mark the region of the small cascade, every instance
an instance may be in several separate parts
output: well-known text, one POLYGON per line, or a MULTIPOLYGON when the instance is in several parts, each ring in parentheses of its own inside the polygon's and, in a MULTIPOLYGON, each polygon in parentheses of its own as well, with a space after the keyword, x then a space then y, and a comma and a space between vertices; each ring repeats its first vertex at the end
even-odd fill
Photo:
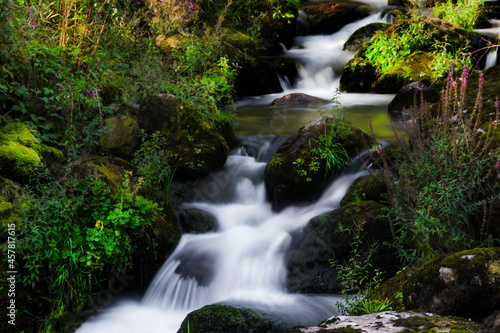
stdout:
POLYGON ((485 70, 497 64, 498 52, 498 47, 495 47, 488 52, 486 58, 485 70))

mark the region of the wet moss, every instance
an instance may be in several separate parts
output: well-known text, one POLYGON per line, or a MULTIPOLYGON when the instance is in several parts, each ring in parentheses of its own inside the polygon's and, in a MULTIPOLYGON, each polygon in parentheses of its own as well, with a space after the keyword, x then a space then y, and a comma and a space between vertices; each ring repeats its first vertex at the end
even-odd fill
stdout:
POLYGON ((426 316, 412 316, 408 318, 396 320, 394 326, 406 328, 401 332, 408 333, 432 333, 439 332, 462 333, 487 333, 488 331, 482 326, 478 324, 462 318, 456 317, 426 316))

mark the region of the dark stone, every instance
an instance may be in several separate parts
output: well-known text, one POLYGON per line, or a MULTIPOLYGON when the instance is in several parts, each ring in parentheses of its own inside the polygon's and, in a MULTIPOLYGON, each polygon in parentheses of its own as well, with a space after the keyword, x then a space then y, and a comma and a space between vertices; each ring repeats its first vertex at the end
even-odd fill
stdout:
POLYGON ((377 31, 381 30, 385 30, 391 25, 387 23, 380 23, 371 23, 360 28, 355 31, 348 39, 345 43, 343 49, 348 51, 355 52, 361 48, 365 44, 367 40, 371 39, 377 31))
POLYGON ((183 233, 205 233, 210 232, 217 231, 218 227, 217 221, 213 215, 204 211, 194 208, 182 208, 178 214, 179 219, 182 229, 183 233))
POLYGON ((500 308, 500 260, 500 248, 478 248, 473 250, 468 250, 449 255, 444 255, 430 260, 410 272, 406 281, 403 285, 404 306, 408 309, 420 309, 441 315, 448 315, 469 318, 479 322, 500 308))
POLYGON ((347 92, 370 92, 372 84, 374 83, 377 78, 376 72, 376 68, 371 64, 362 58, 358 57, 355 57, 349 61, 344 68, 343 74, 340 79, 340 90, 347 92))
POLYGON ((344 206, 355 201, 360 200, 374 201, 379 203, 383 203, 384 199, 383 194, 387 193, 387 186, 382 175, 367 175, 369 176, 364 176, 357 179, 352 183, 343 199, 341 201, 340 205, 344 206))
POLYGON ((272 106, 287 107, 292 106, 309 105, 327 103, 328 101, 324 99, 316 97, 301 93, 292 93, 284 96, 280 98, 275 99, 271 104, 272 106))
POLYGON ((316 200, 332 179, 341 172, 338 168, 331 170, 327 169, 327 161, 312 153, 318 145, 316 141, 321 134, 328 130, 346 126, 346 135, 342 138, 338 136, 334 138, 345 150, 348 156, 352 158, 357 152, 365 149, 364 139, 370 146, 373 140, 370 135, 361 129, 347 123, 342 124, 338 118, 326 116, 318 118, 299 130, 297 134, 291 136, 280 146, 273 157, 266 166, 264 177, 268 197, 272 204, 274 210, 281 210, 287 205, 295 202, 316 200))
POLYGON ((177 333, 183 333, 187 332, 194 333, 215 333, 228 332, 263 333, 286 333, 285 329, 277 324, 273 323, 250 309, 238 308, 226 305, 217 305, 207 305, 200 309, 189 313, 182 323, 180 328, 177 333))
POLYGON ((491 332, 500 332, 500 310, 497 310, 482 321, 482 324, 491 332))
POLYGON ((141 141, 140 136, 141 132, 136 118, 122 115, 117 115, 107 118, 104 122, 104 126, 106 130, 101 137, 100 142, 101 149, 103 153, 108 154, 131 161, 136 150, 140 147, 141 141))
POLYGON ((439 92, 435 89, 426 85, 425 83, 418 81, 417 82, 413 82, 401 88, 396 95, 393 100, 389 103, 388 107, 388 111, 390 115, 396 117, 401 116, 403 109, 409 109, 412 107, 420 105, 422 100, 421 95, 423 92, 423 100, 427 103, 436 103, 440 101, 440 96, 439 92))
POLYGON ((317 3, 304 6, 302 9, 307 16, 307 20, 309 23, 308 31, 304 32, 308 34, 331 34, 339 30, 344 26, 350 23, 357 21, 366 17, 371 13, 371 9, 367 6, 363 5, 347 5, 330 2, 325 2, 321 3, 317 3))
POLYGON ((168 144, 167 148, 173 155, 172 163, 176 165, 176 177, 189 179, 198 178, 206 175, 212 171, 221 167, 225 164, 228 154, 228 145, 213 123, 209 122, 202 114, 186 102, 172 95, 166 94, 155 94, 145 98, 140 107, 138 119, 140 127, 150 134, 159 131, 165 138, 168 144))
MULTIPOLYGON (((378 268, 392 277, 397 263, 394 253, 389 247, 382 244, 393 240, 388 221, 381 218, 381 205, 372 201, 363 201, 358 205, 350 204, 328 213, 316 217, 310 220, 304 229, 292 233, 292 243, 285 256, 285 263, 288 269, 287 282, 287 288, 292 292, 322 294, 338 293, 340 289, 335 268, 331 267, 330 261, 334 259, 341 263, 349 259, 352 248, 353 233, 336 231, 340 223, 346 229, 355 229, 357 224, 363 223, 362 241, 365 245, 374 242, 378 242, 379 246, 372 258, 373 269, 378 268)), ((366 246, 361 251, 368 250, 366 246)))

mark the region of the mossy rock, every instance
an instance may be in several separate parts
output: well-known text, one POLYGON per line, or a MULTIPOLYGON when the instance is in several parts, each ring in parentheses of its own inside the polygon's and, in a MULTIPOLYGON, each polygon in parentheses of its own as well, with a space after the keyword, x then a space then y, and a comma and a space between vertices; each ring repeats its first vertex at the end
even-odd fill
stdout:
POLYGON ((228 145, 215 126, 210 122, 198 111, 186 102, 172 95, 166 94, 149 95, 141 104, 138 118, 140 127, 150 135, 158 131, 165 137, 168 144, 167 148, 173 155, 172 164, 176 164, 176 177, 191 179, 202 177, 224 165, 228 155, 228 145))
POLYGON ((161 34, 156 37, 155 42, 156 46, 163 51, 167 53, 169 53, 180 48, 183 48, 186 43, 189 42, 189 37, 183 36, 185 35, 179 34, 173 35, 168 37, 161 34))
POLYGON ((332 2, 322 2, 320 3, 315 3, 309 4, 303 7, 302 10, 307 16, 307 18, 310 23, 308 30, 303 33, 311 34, 331 34, 339 30, 346 25, 364 18, 371 14, 371 8, 365 5, 352 5, 340 4, 332 2))
POLYGON ((31 130, 23 123, 9 123, 0 129, 0 175, 12 180, 22 182, 26 181, 29 175, 35 168, 40 166, 45 162, 49 163, 56 162, 60 163, 64 161, 64 157, 61 151, 43 144, 39 143, 34 135, 35 131, 31 130))
POLYGON ((338 168, 333 170, 327 169, 327 161, 313 154, 313 150, 319 145, 316 141, 325 130, 333 129, 343 126, 347 127, 347 133, 343 138, 339 136, 335 139, 345 150, 348 156, 352 158, 360 151, 365 149, 364 139, 370 146, 373 142, 372 137, 361 129, 347 123, 343 124, 336 118, 329 116, 324 116, 314 120, 299 130, 296 134, 289 137, 278 149, 273 157, 266 166, 264 177, 267 194, 272 203, 274 210, 281 210, 289 204, 304 201, 316 200, 331 181, 342 171, 338 168))
POLYGON ((132 256, 132 269, 127 274, 135 277, 128 287, 134 289, 143 289, 148 286, 169 255, 174 251, 180 240, 182 235, 181 226, 175 213, 172 204, 168 202, 162 206, 162 210, 151 223, 151 226, 146 228, 143 237, 134 241, 137 249, 132 256))
POLYGON ((63 333, 71 331, 77 328, 84 320, 78 313, 65 311, 55 316, 50 318, 48 322, 51 327, 51 333, 63 333))
POLYGON ((24 216, 25 212, 29 207, 29 202, 25 192, 21 186, 9 180, 0 177, 0 219, 1 223, 0 228, 0 234, 4 234, 8 230, 8 226, 14 224, 16 230, 19 230, 19 221, 24 216))
POLYGON ((435 89, 431 87, 420 81, 416 81, 402 87, 397 93, 393 100, 389 103, 388 107, 388 111, 390 115, 394 117, 398 117, 402 115, 403 110, 408 110, 413 107, 417 107, 421 105, 422 100, 426 103, 436 103, 440 102, 440 96, 439 92, 435 89))
POLYGON ((128 116, 120 115, 112 116, 106 119, 104 123, 106 130, 101 137, 100 142, 101 149, 103 153, 125 159, 131 161, 136 150, 140 147, 141 141, 140 137, 141 133, 137 119, 128 116))
POLYGON ((122 185, 123 179, 125 172, 134 170, 133 166, 122 160, 118 159, 108 158, 95 155, 85 155, 78 158, 74 163, 66 176, 71 178, 82 179, 92 175, 92 176, 101 178, 114 190, 118 190, 122 185), (123 168, 124 165, 130 165, 126 168, 123 168))
POLYGON ((374 66, 364 59, 360 57, 353 57, 345 66, 342 75, 340 79, 340 90, 347 92, 370 92, 372 84, 374 83, 377 78, 376 69, 374 66))
POLYGON ((444 82, 444 77, 438 77, 429 69, 431 64, 435 60, 435 56, 430 53, 421 51, 416 51, 408 56, 406 60, 402 64, 394 66, 388 71, 380 76, 371 86, 371 91, 382 94, 389 93, 396 93, 403 87, 413 82, 421 81, 428 86, 441 86, 444 82))
POLYGON ((380 203, 384 202, 383 194, 387 193, 387 186, 382 175, 367 175, 369 176, 364 176, 357 179, 352 183, 343 199, 341 201, 340 205, 344 206, 350 203, 352 203, 358 200, 369 201, 374 201, 380 203))
POLYGON ((291 93, 283 96, 284 97, 277 98, 272 101, 271 106, 280 107, 289 107, 307 105, 327 104, 329 101, 322 98, 317 97, 302 93, 291 93))
POLYGON ((225 332, 272 333, 283 333, 287 331, 278 325, 267 320, 252 310, 243 308, 236 308, 231 306, 215 304, 217 305, 207 305, 200 309, 189 313, 182 323, 180 328, 177 333, 183 333, 187 332, 194 333, 216 333, 225 332))
MULTIPOLYGON (((285 263, 288 270, 287 279, 287 287, 290 292, 325 294, 339 293, 340 288, 336 270, 330 262, 333 258, 342 264, 349 259, 352 251, 353 233, 337 231, 340 225, 346 230, 355 230, 357 224, 363 223, 363 230, 361 234, 361 241, 365 244, 374 244, 376 241, 379 245, 370 262, 373 269, 377 268, 384 272, 386 277, 392 276, 397 263, 394 251, 383 243, 392 241, 392 235, 390 229, 389 222, 381 217, 382 213, 381 205, 372 201, 362 201, 358 205, 350 204, 311 219, 303 229, 292 233, 292 243, 285 256, 285 263)), ((359 251, 367 251, 369 247, 364 247, 359 251)))
POLYGON ((470 318, 475 321, 480 321, 500 307, 500 248, 478 248, 448 255, 444 255, 426 262, 416 269, 410 272, 408 279, 403 285, 404 304, 407 309, 420 309, 442 315, 449 315, 470 318))
POLYGON ((218 225, 216 218, 211 214, 201 210, 194 208, 183 208, 178 212, 179 219, 182 229, 183 233, 204 233, 217 231, 218 225))
POLYGON ((385 30, 391 25, 387 23, 381 23, 377 22, 375 23, 371 23, 357 29, 348 39, 344 44, 343 49, 352 52, 356 52, 362 47, 363 47, 367 40, 371 39, 377 31, 381 30, 385 30))

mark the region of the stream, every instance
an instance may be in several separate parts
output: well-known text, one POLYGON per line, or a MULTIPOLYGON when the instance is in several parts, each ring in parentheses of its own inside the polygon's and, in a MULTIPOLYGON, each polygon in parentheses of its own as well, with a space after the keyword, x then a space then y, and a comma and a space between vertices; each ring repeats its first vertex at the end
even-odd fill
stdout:
MULTIPOLYGON (((313 325, 338 313, 336 303, 341 297, 337 295, 305 295, 288 293, 285 286, 286 274, 284 256, 291 242, 290 232, 304 227, 311 218, 337 208, 349 185, 358 177, 367 173, 358 163, 354 163, 326 189, 321 198, 313 204, 299 207, 291 206, 278 213, 272 212, 271 206, 266 200, 263 169, 284 136, 289 135, 320 115, 319 111, 327 113, 337 104, 333 102, 318 106, 273 109, 269 105, 274 99, 293 92, 300 92, 331 100, 338 87, 343 67, 355 54, 341 50, 345 41, 358 28, 372 22, 389 22, 378 11, 364 19, 348 25, 331 35, 297 37, 292 48, 284 51, 283 57, 292 58, 298 63, 299 76, 292 87, 288 84, 287 78, 282 78, 283 93, 245 98, 237 102, 237 114, 240 125, 236 131, 242 138, 243 146, 232 151, 223 169, 196 183, 194 199, 182 203, 183 207, 200 209, 214 215, 218 222, 218 231, 204 234, 184 234, 178 246, 157 274, 142 299, 127 299, 119 301, 86 322, 78 329, 77 333, 131 333, 142 332, 175 333, 188 313, 209 304, 221 303, 249 308, 284 323, 290 327, 297 325, 313 325)), ((395 95, 355 94, 340 94, 338 98, 349 122, 368 130, 368 117, 372 118, 374 128, 379 141, 393 137, 386 106, 395 95)), ((379 9, 386 1, 362 1, 379 9)))

